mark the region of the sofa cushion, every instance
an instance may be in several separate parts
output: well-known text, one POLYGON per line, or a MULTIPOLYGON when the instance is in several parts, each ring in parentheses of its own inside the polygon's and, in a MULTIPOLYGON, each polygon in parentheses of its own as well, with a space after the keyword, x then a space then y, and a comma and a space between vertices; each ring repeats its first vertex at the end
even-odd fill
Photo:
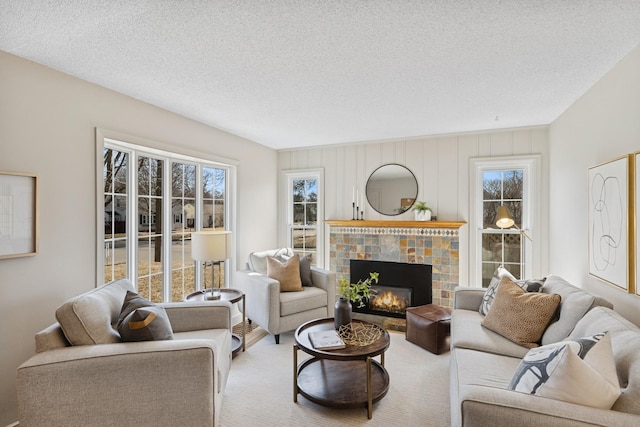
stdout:
POLYGON ((253 271, 257 272, 263 275, 267 275, 267 257, 273 257, 283 262, 287 259, 293 256, 293 252, 291 248, 281 248, 277 249, 256 252, 252 252, 249 256, 249 269, 253 271))
POLYGON ((164 308, 157 306, 134 292, 128 291, 125 297, 118 322, 117 328, 122 340, 127 342, 163 340, 168 340, 173 339, 173 332, 168 318, 164 308))
POLYGON ((121 341, 120 336, 115 328, 126 292, 134 290, 133 284, 128 279, 121 279, 101 286, 71 299, 60 306, 56 311, 55 315, 67 339, 71 345, 85 345, 115 343, 121 341))
POLYGON ((452 311, 451 326, 451 348, 464 348, 514 357, 520 359, 527 353, 528 349, 522 346, 517 344, 501 335, 486 328, 481 325, 483 317, 477 310, 470 310, 458 309, 452 311))
POLYGON ((560 295, 533 293, 528 293, 508 278, 504 277, 501 281, 490 311, 482 321, 482 325, 527 348, 532 348, 537 346, 544 331, 552 317, 560 301, 560 295))
POLYGON ((479 308, 479 312, 483 315, 486 315, 489 311, 499 285, 502 278, 506 277, 528 292, 538 292, 541 288, 545 280, 545 279, 518 280, 507 270, 503 266, 499 266, 495 271, 489 285, 485 291, 482 302, 479 308))
POLYGON ((620 390, 611 348, 610 333, 599 333, 594 335, 578 339, 574 341, 565 341, 551 344, 530 350, 520 364, 509 385, 509 389, 525 393, 602 409, 610 409, 620 394, 620 390))
POLYGON ((540 342, 544 345, 560 341, 568 337, 578 321, 594 306, 603 305, 612 308, 612 305, 607 301, 574 286, 570 284, 559 276, 551 275, 546 278, 546 280, 541 292, 551 294, 551 293, 561 295, 561 303, 558 311, 545 331, 540 342))
POLYGON ((296 254, 283 263, 272 257, 267 257, 267 276, 280 282, 280 292, 295 292, 303 290, 300 274, 300 265, 299 256, 296 254))
POLYGON ((622 393, 613 406, 612 410, 640 415, 640 328, 609 308, 603 307, 595 307, 587 313, 576 325, 574 330, 568 338, 572 340, 582 336, 592 335, 602 331, 608 331, 611 336, 611 343, 618 377, 622 393))

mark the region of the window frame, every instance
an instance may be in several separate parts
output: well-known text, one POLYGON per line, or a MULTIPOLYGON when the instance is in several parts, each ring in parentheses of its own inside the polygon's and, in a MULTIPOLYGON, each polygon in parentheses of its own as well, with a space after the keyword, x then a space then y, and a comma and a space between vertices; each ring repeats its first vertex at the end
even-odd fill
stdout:
POLYGON ((283 197, 282 210, 283 226, 282 245, 293 248, 292 237, 292 229, 302 227, 293 224, 294 216, 294 207, 293 193, 292 189, 294 180, 308 180, 313 179, 317 180, 318 187, 317 216, 316 226, 301 226, 304 228, 316 228, 316 253, 314 266, 324 269, 324 169, 320 168, 311 168, 309 169, 304 169, 286 170, 282 171, 281 185, 283 197))
MULTIPOLYGON (((519 169, 523 170, 522 221, 521 229, 529 235, 532 240, 522 236, 521 240, 524 245, 524 263, 522 273, 523 278, 531 277, 540 270, 541 261, 540 250, 540 239, 542 238, 540 201, 541 155, 527 155, 523 156, 494 157, 486 158, 470 158, 470 214, 469 219, 470 231, 469 235, 470 245, 469 270, 471 286, 482 287, 482 235, 488 232, 483 227, 483 172, 500 171, 519 169)), ((516 228, 500 230, 493 230, 492 233, 501 234, 520 234, 516 228)))
MULTIPOLYGON (((128 220, 126 225, 127 239, 127 276, 137 289, 137 277, 138 257, 133 245, 137 244, 138 238, 137 234, 139 218, 137 214, 138 193, 137 188, 137 159, 139 155, 164 160, 166 165, 163 169, 163 211, 166 217, 162 227, 163 241, 171 241, 173 223, 171 181, 171 167, 173 163, 199 164, 196 168, 197 172, 201 172, 203 167, 212 167, 226 170, 225 190, 226 194, 225 213, 225 230, 234 232, 236 221, 237 189, 237 161, 191 150, 184 149, 105 129, 96 128, 96 245, 96 287, 105 283, 105 241, 104 224, 105 220, 104 201, 103 160, 105 147, 126 152, 128 156, 127 179, 130 189, 127 193, 127 217, 136 220, 128 220)), ((172 265, 171 244, 163 244, 163 301, 171 301, 171 280, 174 269, 172 265)), ((236 256, 225 262, 225 283, 230 283, 231 272, 236 270, 236 256)), ((204 272, 201 263, 195 263, 195 273, 196 289, 200 289, 204 272)), ((202 214, 202 200, 196 205, 196 215, 199 219, 202 214)), ((201 189, 201 176, 196 172, 196 188, 201 189)), ((201 220, 195 223, 195 232, 202 228, 201 220)), ((232 246, 236 247, 236 235, 232 233, 232 246)))

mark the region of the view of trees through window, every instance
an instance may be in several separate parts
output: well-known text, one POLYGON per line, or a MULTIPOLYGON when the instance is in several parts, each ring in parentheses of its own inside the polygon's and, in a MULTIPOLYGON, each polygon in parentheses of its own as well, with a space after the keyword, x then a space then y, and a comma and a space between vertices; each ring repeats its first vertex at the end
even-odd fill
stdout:
POLYGON ((318 179, 295 179, 292 181, 293 207, 293 224, 290 231, 294 252, 298 254, 302 257, 311 254, 312 264, 316 264, 317 250, 318 220, 318 179))
POLYGON ((502 265, 516 277, 521 277, 524 266, 522 256, 522 236, 515 228, 502 230, 496 226, 496 213, 499 205, 506 205, 517 227, 522 228, 524 171, 520 169, 515 170, 487 171, 482 172, 483 197, 482 206, 483 221, 482 240, 482 286, 487 287, 496 268, 502 265))
MULTIPOLYGON (((185 295, 199 288, 211 287, 212 276, 204 273, 204 263, 200 266, 202 281, 198 287, 195 282, 196 268, 191 256, 191 232, 225 228, 227 189, 227 169, 197 161, 187 162, 166 156, 162 158, 132 151, 127 151, 106 145, 103 152, 104 206, 104 282, 129 277, 136 285, 139 294, 154 302, 167 301, 181 301, 185 295), (137 219, 133 222, 128 221, 129 217, 137 219), (133 188, 137 189, 134 200, 133 188)), ((224 262, 220 266, 221 277, 216 278, 216 285, 224 286, 224 262)))

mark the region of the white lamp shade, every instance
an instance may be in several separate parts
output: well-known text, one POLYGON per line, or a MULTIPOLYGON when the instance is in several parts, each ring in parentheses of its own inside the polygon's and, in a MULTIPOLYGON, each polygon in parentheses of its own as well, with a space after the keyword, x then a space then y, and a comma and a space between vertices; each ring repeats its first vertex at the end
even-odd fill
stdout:
POLYGON ((496 215, 496 224, 498 227, 503 229, 512 227, 514 224, 514 220, 513 220, 509 211, 507 207, 503 205, 498 207, 496 215))
POLYGON ((219 261, 231 258, 232 234, 230 231, 203 231, 201 232, 195 232, 191 234, 191 256, 196 261, 219 261))

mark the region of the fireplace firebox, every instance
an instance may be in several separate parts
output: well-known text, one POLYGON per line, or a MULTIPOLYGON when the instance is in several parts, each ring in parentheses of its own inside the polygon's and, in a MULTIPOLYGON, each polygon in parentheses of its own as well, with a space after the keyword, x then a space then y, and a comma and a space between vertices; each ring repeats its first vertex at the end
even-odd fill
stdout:
POLYGON ((428 304, 432 303, 432 265, 366 260, 352 260, 350 262, 350 279, 352 283, 368 278, 370 272, 379 272, 379 282, 371 287, 376 291, 374 295, 360 307, 354 306, 352 311, 378 315, 401 318, 405 317, 406 308, 428 304))

